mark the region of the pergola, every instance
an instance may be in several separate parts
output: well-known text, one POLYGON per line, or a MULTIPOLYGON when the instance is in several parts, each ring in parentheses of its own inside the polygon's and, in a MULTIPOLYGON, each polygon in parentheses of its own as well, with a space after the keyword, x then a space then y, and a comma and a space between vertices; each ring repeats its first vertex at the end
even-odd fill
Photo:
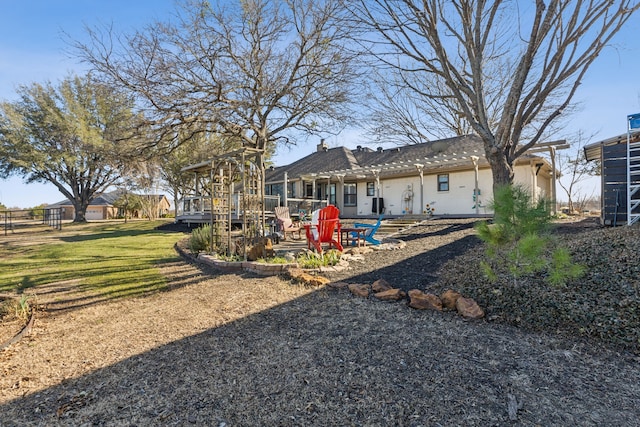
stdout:
POLYGON ((232 221, 234 217, 241 221, 242 232, 243 238, 241 251, 246 261, 247 253, 247 243, 251 240, 264 235, 265 225, 264 178, 265 174, 264 165, 264 151, 247 147, 216 156, 206 161, 183 168, 182 172, 190 172, 194 174, 196 195, 206 195, 207 203, 211 213, 211 231, 210 240, 212 250, 230 255, 235 248, 235 253, 241 252, 232 245, 232 221))

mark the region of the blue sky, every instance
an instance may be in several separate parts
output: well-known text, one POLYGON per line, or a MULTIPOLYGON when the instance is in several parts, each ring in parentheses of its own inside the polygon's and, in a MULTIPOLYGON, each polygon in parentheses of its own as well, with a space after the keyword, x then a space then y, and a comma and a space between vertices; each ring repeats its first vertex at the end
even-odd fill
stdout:
MULTIPOLYGON (((83 66, 66 52, 68 47, 62 34, 66 32, 72 39, 81 40, 85 37, 84 27, 113 23, 117 30, 128 31, 139 28, 156 20, 163 20, 175 10, 173 0, 0 0, 0 100, 15 100, 15 89, 18 85, 49 81, 55 82, 71 72, 83 73, 83 66)), ((597 138, 605 138, 626 132, 626 115, 640 112, 640 46, 637 42, 640 34, 640 15, 636 15, 624 30, 614 40, 615 48, 608 48, 590 70, 575 99, 582 104, 582 111, 572 117, 567 126, 567 132, 582 130, 587 134, 597 134, 597 138)), ((37 184, 23 184, 20 177, 13 177, 7 180, 0 180, 0 202, 9 207, 29 207, 44 203, 53 203, 64 198, 53 185, 37 184)), ((312 139, 292 149, 282 149, 275 158, 276 165, 286 164, 313 151, 318 141, 312 139)), ((357 132, 350 132, 326 139, 331 147, 343 145, 352 148, 363 142, 357 132)), ((597 179, 589 182, 587 186, 597 186, 597 179)), ((590 187, 584 191, 590 193, 590 187)))

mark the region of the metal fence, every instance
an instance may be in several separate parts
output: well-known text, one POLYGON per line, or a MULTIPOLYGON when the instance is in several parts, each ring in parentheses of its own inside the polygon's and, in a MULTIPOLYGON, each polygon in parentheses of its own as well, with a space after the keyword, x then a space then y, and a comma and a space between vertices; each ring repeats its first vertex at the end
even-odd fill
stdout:
POLYGON ((61 230, 62 226, 62 208, 32 208, 34 209, 16 210, 8 210, 0 211, 0 226, 4 228, 4 235, 20 232, 34 230, 40 227, 46 226, 61 230))

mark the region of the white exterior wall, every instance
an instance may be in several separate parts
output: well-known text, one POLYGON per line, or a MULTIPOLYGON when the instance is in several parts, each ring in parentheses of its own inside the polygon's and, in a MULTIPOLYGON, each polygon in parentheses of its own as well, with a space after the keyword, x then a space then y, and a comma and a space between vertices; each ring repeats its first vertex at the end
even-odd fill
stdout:
POLYGON ((416 177, 407 177, 399 179, 390 179, 381 181, 382 193, 381 197, 384 197, 385 212, 390 215, 419 214, 419 202, 420 182, 416 172, 416 177))
POLYGON ((536 167, 534 163, 530 165, 521 165, 514 168, 514 182, 522 185, 530 191, 531 191, 534 199, 537 199, 542 197, 547 198, 552 198, 551 189, 551 178, 540 174, 536 175, 536 167))
POLYGON ((521 165, 514 168, 514 183, 521 184, 525 188, 532 192, 533 195, 535 196, 537 192, 537 186, 535 173, 535 169, 528 165, 521 165))
POLYGON ((538 182, 539 194, 543 197, 550 199, 553 197, 552 190, 551 177, 546 177, 538 176, 538 182))
MULTIPOLYGON (((371 208, 371 203, 374 197, 376 197, 376 190, 373 196, 367 196, 367 182, 373 182, 375 186, 376 179, 372 177, 366 181, 358 182, 356 189, 358 196, 358 205, 356 209, 357 212, 356 215, 361 216, 373 215, 371 208)), ((380 179, 380 197, 384 197, 382 194, 382 189, 383 183, 380 179)), ((385 201, 385 207, 386 205, 386 199, 385 201)))
MULTIPOLYGON (((423 198, 424 206, 420 206, 420 175, 398 178, 380 179, 380 197, 384 199, 385 213, 390 215, 420 214, 424 212, 427 204, 432 208, 435 215, 460 215, 491 214, 492 212, 487 206, 493 198, 493 181, 491 169, 485 168, 478 171, 478 186, 480 193, 478 210, 476 211, 473 195, 475 186, 475 175, 473 170, 449 172, 449 191, 438 192, 437 174, 424 175, 423 198), (411 193, 410 200, 405 200, 408 189, 411 193)), ((514 182, 523 185, 530 189, 535 187, 537 196, 549 196, 551 186, 550 177, 535 176, 535 168, 530 165, 520 165, 515 167, 514 174, 514 182)), ((372 196, 366 196, 366 182, 376 182, 372 176, 366 181, 358 182, 357 187, 357 216, 372 216, 372 196)))
MULTIPOLYGON (((399 178, 381 180, 381 196, 384 200, 385 212, 390 215, 420 214, 426 211, 427 204, 434 209, 434 214, 439 215, 449 214, 454 215, 471 215, 477 213, 474 206, 473 195, 475 184, 474 170, 449 173, 449 191, 437 192, 437 174, 424 176, 423 197, 424 206, 420 206, 421 199, 420 194, 420 176, 399 178)), ((479 174, 478 186, 480 191, 480 201, 479 214, 486 214, 491 212, 486 208, 486 201, 491 198, 492 184, 491 170, 485 169, 480 169, 479 174)), ((358 188, 359 215, 371 215, 371 197, 366 197, 366 183, 361 183, 358 188)))
MULTIPOLYGON (((396 178, 380 178, 379 197, 383 198, 386 214, 396 216, 425 213, 427 203, 433 210, 433 215, 483 215, 493 213, 487 206, 493 198, 492 190, 493 185, 492 174, 489 168, 479 169, 478 178, 478 185, 480 192, 480 204, 477 212, 473 198, 475 183, 474 170, 448 172, 449 178, 449 191, 438 192, 437 178, 438 174, 425 174, 423 178, 423 206, 421 206, 420 192, 421 188, 419 175, 416 170, 415 175, 396 178), (411 193, 410 200, 405 200, 409 189, 411 193)), ((357 207, 343 207, 343 188, 341 184, 336 185, 337 204, 343 214, 350 217, 355 216, 371 216, 376 214, 372 212, 372 199, 379 195, 374 189, 374 196, 366 196, 367 182, 373 182, 375 189, 376 182, 374 177, 370 176, 357 183, 357 207)), ((535 165, 525 164, 514 167, 514 182, 522 185, 529 189, 535 188, 536 196, 551 197, 551 177, 544 175, 535 176, 535 165)), ((297 181, 296 186, 296 197, 303 196, 302 181, 297 181)))
MULTIPOLYGON (((428 203, 433 210, 435 215, 454 215, 467 214, 472 215, 476 214, 475 203, 473 199, 475 184, 475 174, 473 170, 449 173, 449 191, 438 191, 437 174, 425 176, 425 205, 428 203)), ((487 214, 491 212, 486 208, 487 202, 492 196, 492 177, 490 169, 480 169, 478 175, 478 188, 480 192, 480 204, 477 213, 482 214, 487 214)))

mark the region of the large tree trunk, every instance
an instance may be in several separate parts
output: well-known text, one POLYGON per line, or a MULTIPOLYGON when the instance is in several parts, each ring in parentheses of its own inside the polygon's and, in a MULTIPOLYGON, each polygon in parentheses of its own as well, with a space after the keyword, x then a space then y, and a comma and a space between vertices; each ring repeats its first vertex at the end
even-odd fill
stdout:
POLYGON ((509 162, 503 152, 497 150, 494 152, 490 153, 487 157, 491 167, 493 180, 493 191, 495 195, 496 189, 497 189, 506 185, 510 185, 513 183, 514 175, 513 165, 509 162))
POLYGON ((75 211, 75 217, 73 221, 75 223, 85 223, 87 222, 86 215, 86 210, 88 206, 88 203, 84 203, 83 201, 74 200, 73 202, 75 211))

